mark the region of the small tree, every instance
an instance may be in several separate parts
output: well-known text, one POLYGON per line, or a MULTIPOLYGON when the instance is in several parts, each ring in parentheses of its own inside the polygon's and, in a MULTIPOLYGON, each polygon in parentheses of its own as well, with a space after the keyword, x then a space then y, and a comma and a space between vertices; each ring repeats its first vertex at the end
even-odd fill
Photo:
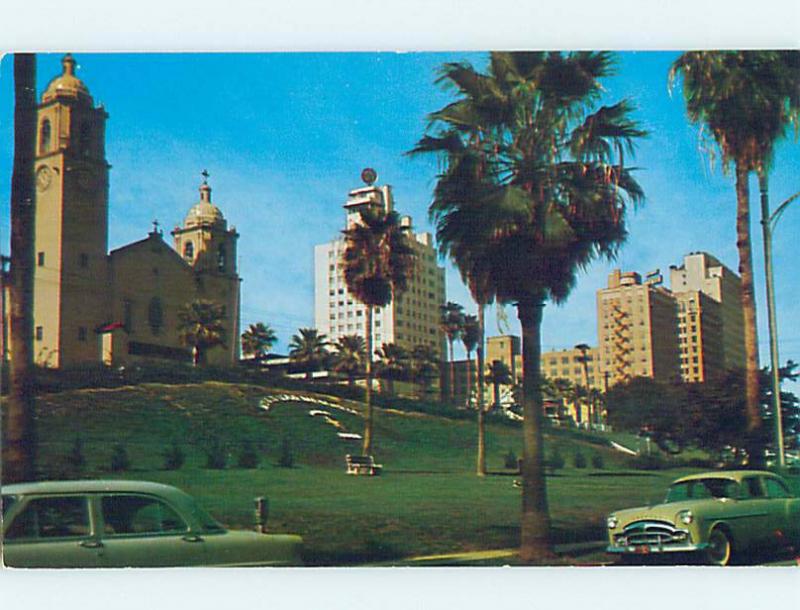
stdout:
POLYGON ((604 469, 604 460, 603 456, 599 453, 594 453, 592 456, 592 467, 596 469, 600 470, 604 469))
POLYGON ((587 466, 587 460, 585 456, 581 450, 577 449, 574 455, 574 464, 575 468, 580 469, 585 469, 587 466))
POLYGON ((206 468, 220 470, 225 469, 227 464, 227 458, 226 449, 218 436, 212 436, 207 441, 205 445, 206 461, 206 468))
POLYGON ((74 469, 79 472, 83 470, 86 464, 86 461, 84 453, 84 446, 82 438, 80 436, 76 436, 70 452, 66 458, 67 463, 74 469))
POLYGON ((290 441, 288 437, 284 437, 282 441, 280 453, 277 466, 284 468, 292 468, 294 465, 294 458, 290 441))
POLYGON ((306 379, 311 380, 313 376, 313 372, 319 369, 329 356, 327 348, 329 343, 325 334, 320 334, 316 328, 299 328, 299 334, 293 335, 289 345, 290 349, 289 355, 291 360, 300 366, 306 373, 306 379))
POLYGON ((550 470, 551 474, 555 474, 556 471, 564 468, 565 464, 565 460, 562 454, 558 445, 555 445, 550 455, 546 460, 546 468, 550 470))
POLYGON ((408 352, 402 347, 394 343, 388 344, 384 343, 380 350, 376 350, 375 354, 378 358, 377 375, 386 385, 385 390, 390 395, 394 395, 394 381, 406 379, 410 369, 409 356, 408 352))
POLYGON ((333 361, 333 370, 337 373, 346 375, 348 379, 348 385, 353 386, 357 375, 363 374, 366 357, 366 343, 363 337, 355 334, 340 337, 336 342, 334 346, 335 350, 333 361))
POLYGON ((185 462, 185 454, 182 448, 177 442, 173 442, 171 446, 166 449, 163 453, 164 461, 164 470, 179 470, 185 462))
POLYGON ((207 300, 199 299, 188 304, 178 311, 179 329, 182 342, 192 348, 194 366, 198 366, 204 362, 206 351, 214 347, 225 345, 226 330, 224 324, 226 317, 225 307, 207 300))
POLYGON ((428 392, 433 382, 439 376, 439 359, 434 348, 426 344, 419 344, 414 346, 411 355, 411 365, 410 372, 412 380, 418 385, 418 397, 423 398, 428 392))
POLYGON ((269 325, 259 322, 249 326, 248 330, 242 333, 241 340, 242 351, 244 355, 252 356, 257 359, 262 358, 268 354, 277 341, 277 337, 273 329, 269 325))
POLYGON ((461 337, 464 321, 463 305, 453 302, 448 302, 444 305, 440 306, 440 326, 448 342, 449 350, 449 399, 454 401, 455 393, 455 373, 454 350, 454 343, 461 337))
POLYGON ((245 440, 242 444, 237 461, 238 468, 250 469, 254 469, 258 467, 260 459, 259 454, 251 440, 245 440))

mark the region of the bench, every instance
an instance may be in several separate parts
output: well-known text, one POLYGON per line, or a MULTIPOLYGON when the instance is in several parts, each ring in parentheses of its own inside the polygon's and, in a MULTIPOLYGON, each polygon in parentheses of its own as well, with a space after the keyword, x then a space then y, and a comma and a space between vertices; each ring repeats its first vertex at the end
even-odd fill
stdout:
POLYGON ((347 474, 352 475, 360 475, 377 476, 381 474, 382 470, 382 465, 375 464, 372 455, 348 455, 346 457, 347 474))

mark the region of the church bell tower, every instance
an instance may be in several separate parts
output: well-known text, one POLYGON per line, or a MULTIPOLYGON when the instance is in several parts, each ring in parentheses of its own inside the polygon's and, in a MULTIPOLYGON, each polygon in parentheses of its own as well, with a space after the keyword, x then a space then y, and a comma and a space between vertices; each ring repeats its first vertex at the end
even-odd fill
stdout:
POLYGON ((34 357, 37 364, 50 367, 62 367, 83 362, 99 360, 99 343, 95 328, 106 319, 108 311, 108 176, 110 167, 105 158, 105 122, 108 116, 103 107, 95 105, 87 87, 76 75, 76 61, 68 54, 62 58, 62 74, 51 81, 42 96, 37 115, 35 252, 36 262, 34 281, 34 357))

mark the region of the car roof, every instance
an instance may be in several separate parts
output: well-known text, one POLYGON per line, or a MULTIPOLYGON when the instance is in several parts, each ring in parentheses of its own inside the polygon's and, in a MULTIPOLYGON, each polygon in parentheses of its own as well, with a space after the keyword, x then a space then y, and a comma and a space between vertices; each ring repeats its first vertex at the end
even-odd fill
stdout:
POLYGON ((132 480, 69 480, 67 481, 48 481, 20 483, 2 486, 2 493, 13 495, 80 493, 124 492, 133 493, 148 493, 162 496, 177 500, 183 500, 189 496, 175 487, 155 482, 132 480))
POLYGON ((675 480, 672 484, 695 480, 712 478, 727 479, 739 482, 744 478, 748 476, 767 476, 775 478, 779 478, 774 473, 760 470, 727 470, 723 471, 713 471, 694 474, 685 476, 675 480))

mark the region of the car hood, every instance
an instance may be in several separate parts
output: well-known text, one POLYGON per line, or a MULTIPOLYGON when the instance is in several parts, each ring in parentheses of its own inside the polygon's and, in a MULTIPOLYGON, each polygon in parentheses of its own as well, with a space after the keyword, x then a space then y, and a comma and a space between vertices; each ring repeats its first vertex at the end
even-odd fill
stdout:
POLYGON ((735 502, 735 500, 727 499, 703 499, 701 500, 690 500, 637 507, 616 511, 612 514, 618 518, 620 526, 624 527, 628 523, 641 520, 657 520, 675 523, 676 514, 685 510, 691 510, 696 514, 735 502))

